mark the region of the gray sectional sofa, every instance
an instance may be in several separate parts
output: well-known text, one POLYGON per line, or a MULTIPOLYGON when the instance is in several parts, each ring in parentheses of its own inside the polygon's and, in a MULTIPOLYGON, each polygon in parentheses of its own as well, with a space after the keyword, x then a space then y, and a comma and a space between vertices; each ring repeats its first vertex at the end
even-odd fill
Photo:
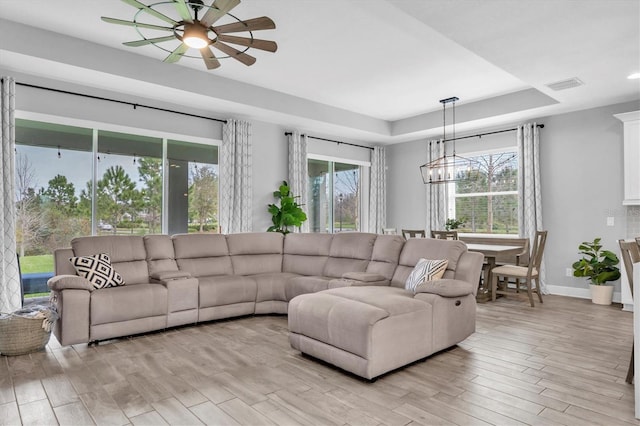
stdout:
POLYGON ((200 234, 83 237, 74 239, 71 248, 55 250, 55 275, 48 283, 60 316, 53 331, 62 345, 92 342, 206 321, 252 314, 289 314, 290 340, 293 347, 367 378, 371 378, 460 342, 475 330, 475 296, 482 263, 482 254, 468 252, 463 242, 428 239, 405 240, 399 236, 362 233, 316 234, 243 233, 230 235, 200 234), (93 255, 107 253, 114 268, 125 279, 125 286, 96 289, 84 278, 77 276, 69 257, 93 255), (415 294, 404 289, 404 283, 420 257, 450 260, 443 280, 422 284, 415 294), (400 336, 407 355, 391 357, 384 353, 400 336))

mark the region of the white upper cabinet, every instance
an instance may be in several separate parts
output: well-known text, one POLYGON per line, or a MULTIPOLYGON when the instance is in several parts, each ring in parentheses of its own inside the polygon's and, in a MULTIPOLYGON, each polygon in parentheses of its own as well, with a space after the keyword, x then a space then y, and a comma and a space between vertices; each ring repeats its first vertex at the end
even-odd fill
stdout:
POLYGON ((616 118, 623 122, 624 128, 624 196, 623 205, 640 205, 640 111, 626 112, 628 113, 614 114, 616 118))

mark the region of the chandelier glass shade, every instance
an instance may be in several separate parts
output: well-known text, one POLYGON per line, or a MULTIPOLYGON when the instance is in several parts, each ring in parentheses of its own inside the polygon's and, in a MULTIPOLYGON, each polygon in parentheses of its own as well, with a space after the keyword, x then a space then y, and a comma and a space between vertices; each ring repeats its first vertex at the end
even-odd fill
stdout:
POLYGON ((443 147, 441 156, 420 166, 421 173, 424 184, 433 184, 448 183, 463 179, 475 179, 479 171, 479 166, 476 161, 457 155, 455 149, 455 102, 460 99, 456 97, 449 98, 438 101, 443 104, 443 137, 442 139, 443 147), (452 103, 453 118, 452 125, 452 139, 446 140, 446 104, 452 103), (447 153, 447 142, 452 142, 452 153, 447 153))

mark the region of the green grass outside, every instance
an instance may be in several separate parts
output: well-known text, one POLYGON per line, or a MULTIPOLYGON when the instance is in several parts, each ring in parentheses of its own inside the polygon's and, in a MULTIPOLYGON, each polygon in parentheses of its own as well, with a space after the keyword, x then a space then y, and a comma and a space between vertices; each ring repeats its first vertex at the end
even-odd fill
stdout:
POLYGON ((35 256, 25 256, 20 258, 21 271, 23 274, 32 273, 53 272, 54 268, 54 264, 53 255, 39 255, 35 256))
POLYGON ((44 293, 32 293, 26 294, 24 295, 25 299, 48 296, 51 294, 48 292, 44 293))

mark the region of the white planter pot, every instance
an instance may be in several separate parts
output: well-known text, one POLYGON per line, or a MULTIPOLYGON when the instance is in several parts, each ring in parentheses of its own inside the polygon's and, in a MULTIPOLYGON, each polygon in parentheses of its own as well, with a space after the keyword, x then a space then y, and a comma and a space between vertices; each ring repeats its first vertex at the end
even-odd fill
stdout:
POLYGON ((613 285, 596 285, 590 284, 591 294, 593 304, 606 305, 610 305, 612 302, 612 298, 614 287, 613 285))

